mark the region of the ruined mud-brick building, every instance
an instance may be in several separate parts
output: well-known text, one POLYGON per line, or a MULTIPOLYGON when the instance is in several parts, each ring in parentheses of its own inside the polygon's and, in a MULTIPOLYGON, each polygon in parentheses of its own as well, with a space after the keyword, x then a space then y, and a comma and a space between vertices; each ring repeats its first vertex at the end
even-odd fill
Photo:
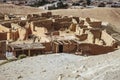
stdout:
POLYGON ((17 57, 22 54, 27 54, 25 55, 31 56, 40 54, 51 53, 68 53, 85 54, 92 55, 103 54, 114 51, 114 50, 118 49, 118 45, 116 40, 111 37, 106 31, 106 30, 102 28, 102 21, 99 21, 92 19, 89 18, 83 19, 79 17, 72 17, 66 16, 54 15, 50 12, 46 12, 48 13, 42 13, 41 15, 37 14, 31 14, 26 16, 26 20, 16 20, 18 21, 12 20, 8 20, 10 21, 9 23, 5 22, 0 25, 7 29, 7 31, 4 31, 1 28, 1 33, 0 35, 4 35, 2 34, 3 32, 5 36, 2 37, 0 37, 0 40, 8 40, 8 43, 10 40, 14 41, 7 45, 8 49, 17 57), (10 35, 8 36, 5 35, 10 35))
POLYGON ((31 43, 27 43, 23 44, 10 44, 8 45, 8 49, 11 51, 13 51, 14 56, 18 57, 19 55, 24 54, 28 56, 32 56, 40 54, 43 54, 45 49, 45 48, 41 43, 37 43, 29 44, 31 43))
POLYGON ((82 53, 80 54, 102 54, 110 52, 116 50, 117 46, 117 42, 104 30, 102 30, 102 22, 100 21, 93 21, 89 18, 86 18, 86 20, 83 20, 78 17, 68 17, 64 16, 66 17, 53 18, 53 20, 49 20, 51 21, 47 23, 49 24, 45 24, 45 22, 41 20, 37 25, 33 23, 34 26, 39 27, 43 27, 43 25, 45 29, 47 25, 51 26, 47 29, 48 32, 52 31, 52 34, 54 31, 58 31, 59 34, 55 33, 58 35, 52 35, 53 38, 51 39, 53 40, 52 43, 50 42, 51 44, 51 46, 49 50, 50 52, 50 50, 55 53, 63 52, 68 53, 73 53, 77 51, 82 53), (67 33, 73 37, 75 37, 70 40, 69 38, 65 39, 63 39, 67 37, 66 33, 67 33), (66 30, 66 29, 70 31, 63 32, 66 30), (89 48, 87 51, 87 47, 89 47, 89 48), (99 49, 98 49, 95 47, 99 47, 99 49), (71 33, 73 34, 75 35, 71 35, 71 33), (62 35, 63 33, 65 35, 62 35), (61 38, 60 38, 61 36, 63 37, 61 38), (96 50, 96 51, 93 50, 97 49, 96 50), (62 33, 61 31, 62 29, 62 33), (59 41, 59 37, 60 39, 59 41), (109 42, 108 40, 109 38, 109 42), (52 46, 52 50, 51 48, 52 46))
POLYGON ((17 40, 19 37, 19 31, 11 28, 5 27, 7 26, 0 25, 0 40, 17 40))
POLYGON ((2 40, 4 41, 0 41, 0 61, 2 59, 6 59, 5 55, 6 51, 6 41, 2 40))

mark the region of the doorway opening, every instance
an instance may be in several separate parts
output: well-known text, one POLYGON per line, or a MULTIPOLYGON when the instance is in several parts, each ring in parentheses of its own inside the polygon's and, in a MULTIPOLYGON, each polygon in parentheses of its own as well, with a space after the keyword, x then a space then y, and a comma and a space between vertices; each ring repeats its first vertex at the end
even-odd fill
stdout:
POLYGON ((59 45, 59 53, 62 53, 63 51, 63 45, 59 45))

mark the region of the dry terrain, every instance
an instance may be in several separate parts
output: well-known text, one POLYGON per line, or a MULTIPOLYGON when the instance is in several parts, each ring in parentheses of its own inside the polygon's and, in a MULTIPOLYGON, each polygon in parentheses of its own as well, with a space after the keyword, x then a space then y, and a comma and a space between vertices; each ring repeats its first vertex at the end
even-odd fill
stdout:
MULTIPOLYGON (((94 56, 81 56, 70 54, 60 53, 62 54, 56 54, 42 55, 33 57, 29 57, 21 60, 15 61, 1 65, 0 68, 0 80, 120 80, 120 56, 120 50, 118 50, 107 54, 94 56)), ((108 22, 113 25, 112 28, 113 28, 117 31, 120 32, 120 9, 118 8, 95 8, 91 9, 68 9, 52 10, 53 14, 57 14, 67 16, 77 16, 82 17, 84 18, 89 17, 104 21, 104 22, 108 22)), ((3 15, 3 13, 20 14, 25 14, 40 13, 45 11, 36 8, 26 7, 21 7, 12 5, 0 4, 0 10, 3 15)), ((119 36, 118 38, 117 36, 118 40, 120 40, 119 36)), ((41 35, 45 36, 42 34, 41 34, 41 35)))
POLYGON ((35 8, 34 8, 27 6, 18 6, 11 4, 1 4, 0 2, 0 13, 5 14, 30 14, 37 13, 41 11, 42 11, 42 10, 35 8))
POLYGON ((1 66, 0 67, 0 80, 120 80, 120 60, 120 50, 107 54, 95 56, 83 57, 85 56, 79 56, 71 54, 65 54, 63 53, 59 54, 55 54, 43 55, 35 57, 32 57, 16 61, 8 63, 9 64, 5 64, 1 66))

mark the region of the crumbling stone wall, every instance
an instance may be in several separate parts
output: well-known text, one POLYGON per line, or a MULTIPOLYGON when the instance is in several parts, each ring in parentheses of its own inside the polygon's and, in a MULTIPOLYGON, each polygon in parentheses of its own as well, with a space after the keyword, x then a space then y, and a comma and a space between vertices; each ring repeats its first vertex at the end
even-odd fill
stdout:
POLYGON ((14 31, 16 30, 10 30, 10 39, 13 40, 17 40, 19 37, 19 31, 18 30, 14 31))
POLYGON ((83 53, 82 54, 95 55, 103 54, 111 52, 115 50, 117 50, 111 46, 104 46, 95 44, 91 44, 83 43, 84 44, 79 44, 79 51, 83 53))
POLYGON ((62 40, 60 41, 53 42, 52 49, 54 53, 59 53, 59 45, 62 45, 63 47, 63 52, 68 53, 72 53, 76 52, 77 46, 78 45, 74 42, 67 40, 69 41, 62 40))
POLYGON ((80 21, 79 17, 73 17, 73 20, 74 18, 77 22, 78 24, 80 21))
POLYGON ((60 32, 58 31, 54 31, 53 33, 52 31, 52 36, 59 36, 60 34, 60 32))
POLYGON ((88 26, 84 25, 80 25, 80 27, 81 29, 86 28, 88 28, 88 26))
POLYGON ((0 32, 0 40, 7 40, 7 32, 0 32))
POLYGON ((83 34, 88 34, 88 39, 91 43, 91 40, 93 44, 94 43, 96 42, 96 39, 101 40, 102 32, 102 30, 98 29, 93 29, 95 28, 91 29, 87 28, 83 28, 83 34))
POLYGON ((94 28, 101 28, 102 26, 102 22, 100 21, 98 22, 90 22, 89 25, 94 28))
POLYGON ((22 27, 25 27, 27 23, 26 21, 20 21, 19 23, 18 21, 18 25, 22 27))
POLYGON ((59 48, 59 43, 55 42, 53 42, 52 45, 52 52, 54 53, 58 53, 59 51, 58 52, 59 48))
POLYGON ((61 29, 62 26, 61 23, 57 22, 53 22, 52 25, 53 30, 57 31, 61 29))
POLYGON ((5 55, 6 51, 6 41, 1 41, 0 44, 0 60, 6 59, 5 55))
POLYGON ((75 42, 71 41, 67 41, 68 44, 64 44, 63 47, 63 52, 69 53, 73 53, 76 52, 77 48, 77 44, 75 42))
POLYGON ((95 43, 95 39, 99 39, 100 40, 101 39, 102 31, 100 30, 93 30, 95 29, 89 31, 93 34, 93 43, 95 43))
POLYGON ((33 24, 34 29, 36 26, 39 27, 45 27, 48 31, 52 29, 53 29, 52 24, 53 23, 52 20, 42 20, 38 21, 34 21, 33 24))
POLYGON ((26 30, 24 37, 24 40, 28 39, 29 36, 32 35, 32 30, 30 26, 24 29, 26 30))
POLYGON ((35 21, 46 20, 48 18, 42 17, 36 17, 38 18, 34 17, 36 18, 32 17, 27 21, 30 22, 35 21))
POLYGON ((44 51, 47 52, 53 51, 52 50, 52 43, 50 42, 41 43, 44 45, 42 46, 46 46, 45 47, 44 51))
POLYGON ((52 17, 52 13, 50 12, 46 12, 48 13, 41 13, 41 16, 44 17, 48 18, 52 17))
POLYGON ((49 31, 57 31, 61 29, 62 28, 66 29, 67 28, 68 30, 69 26, 70 28, 71 22, 56 22, 58 21, 53 22, 52 20, 42 20, 38 21, 34 21, 33 24, 33 29, 34 31, 36 26, 39 27, 43 27, 47 29, 49 31))
POLYGON ((4 54, 0 53, 0 60, 5 60, 6 58, 4 54))
POLYGON ((27 28, 27 30, 29 35, 33 34, 32 33, 32 30, 30 26, 27 28))
POLYGON ((59 15, 52 15, 52 18, 55 19, 61 18, 61 16, 59 15))
POLYGON ((70 31, 76 32, 76 24, 71 24, 70 27, 70 31))
POLYGON ((79 41, 83 41, 87 39, 88 35, 89 34, 83 34, 81 35, 76 35, 77 38, 79 38, 79 41))
POLYGON ((86 19, 87 24, 88 23, 92 22, 91 21, 91 20, 88 16, 86 19))
POLYGON ((38 14, 33 14, 34 19, 35 18, 40 17, 40 15, 38 14))
POLYGON ((102 31, 102 34, 101 39, 103 39, 105 41, 106 45, 111 46, 112 42, 115 41, 106 31, 102 31))
POLYGON ((0 14, 0 20, 4 20, 4 14, 0 14))
POLYGON ((61 28, 68 29, 72 23, 70 22, 62 22, 60 23, 61 27, 61 28))
POLYGON ((28 14, 27 16, 27 20, 31 19, 33 16, 32 14, 28 14))
POLYGON ((83 26, 85 22, 84 20, 81 20, 79 24, 81 26, 83 26))
POLYGON ((61 18, 55 19, 55 22, 72 22, 72 18, 64 17, 66 18, 61 18))
POLYGON ((8 28, 11 28, 11 23, 5 23, 3 24, 2 25, 8 28))

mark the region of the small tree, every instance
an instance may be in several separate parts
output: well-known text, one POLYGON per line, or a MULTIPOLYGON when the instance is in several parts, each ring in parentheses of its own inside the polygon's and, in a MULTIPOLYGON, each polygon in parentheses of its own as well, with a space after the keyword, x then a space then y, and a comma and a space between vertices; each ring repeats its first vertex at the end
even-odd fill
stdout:
POLYGON ((24 54, 22 54, 18 56, 18 59, 22 59, 28 57, 24 54))

